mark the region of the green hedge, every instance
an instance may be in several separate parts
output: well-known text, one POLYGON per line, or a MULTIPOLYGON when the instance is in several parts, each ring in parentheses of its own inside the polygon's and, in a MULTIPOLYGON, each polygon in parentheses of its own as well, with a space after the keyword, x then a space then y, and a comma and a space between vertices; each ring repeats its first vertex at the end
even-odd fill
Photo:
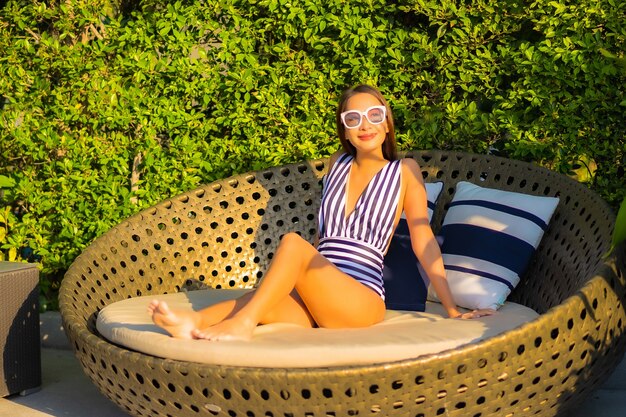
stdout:
POLYGON ((0 10, 0 239, 2 257, 34 260, 42 263, 44 302, 54 303, 54 290, 67 267, 87 244, 124 218, 167 197, 231 174, 330 154, 339 145, 334 132, 334 108, 343 88, 363 81, 379 86, 394 108, 401 149, 436 148, 498 153, 515 158, 534 161, 587 183, 613 204, 624 196, 626 77, 619 66, 626 47, 626 4, 619 0, 562 0, 552 1, 482 0, 465 2, 446 0, 356 1, 334 0, 255 0, 157 1, 58 0, 54 1, 9 1, 0 10))

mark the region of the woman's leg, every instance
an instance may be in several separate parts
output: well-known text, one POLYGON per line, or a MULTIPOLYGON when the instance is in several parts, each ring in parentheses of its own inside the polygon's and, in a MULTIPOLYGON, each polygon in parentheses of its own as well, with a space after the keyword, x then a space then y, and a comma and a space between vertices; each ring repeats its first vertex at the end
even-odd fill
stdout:
MULTIPOLYGON (((253 297, 254 290, 236 299, 223 301, 198 311, 174 309, 170 309, 166 302, 154 300, 148 305, 148 311, 156 325, 164 329, 174 337, 179 338, 193 338, 193 331, 199 329, 205 329, 233 316, 253 297)), ((276 322, 292 323, 305 327, 315 327, 315 322, 298 293, 294 289, 291 294, 283 300, 277 308, 271 311, 261 320, 260 324, 266 324, 276 322)))
MULTIPOLYGON (((254 327, 260 323, 279 322, 292 322, 294 312, 304 309, 316 323, 323 327, 362 327, 374 324, 383 319, 385 310, 384 302, 376 293, 339 270, 325 258, 308 242, 294 232, 283 236, 269 270, 252 296, 238 308, 233 308, 229 314, 216 324, 207 328, 198 327, 198 330, 192 332, 193 337, 215 340, 230 339, 248 339, 251 335, 254 327), (303 305, 289 295, 296 289, 301 298, 303 305)), ((215 322, 215 318, 206 317, 215 312, 209 308, 198 312, 203 322, 215 322)))

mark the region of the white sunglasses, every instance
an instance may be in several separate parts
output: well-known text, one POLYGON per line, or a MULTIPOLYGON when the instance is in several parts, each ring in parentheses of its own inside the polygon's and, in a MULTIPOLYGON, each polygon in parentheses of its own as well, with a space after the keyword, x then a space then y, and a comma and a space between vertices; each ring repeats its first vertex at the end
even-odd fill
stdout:
POLYGON ((358 128, 362 124, 363 116, 367 119, 370 124, 377 125, 383 123, 386 117, 386 107, 382 105, 378 105, 370 107, 363 112, 356 110, 351 110, 343 112, 340 115, 342 122, 347 129, 353 129, 358 128))

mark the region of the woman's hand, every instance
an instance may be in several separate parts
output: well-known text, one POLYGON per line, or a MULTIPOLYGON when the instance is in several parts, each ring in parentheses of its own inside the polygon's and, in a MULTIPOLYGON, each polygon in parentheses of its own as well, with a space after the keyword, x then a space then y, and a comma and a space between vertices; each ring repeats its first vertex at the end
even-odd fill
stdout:
POLYGON ((496 314, 496 310, 490 309, 480 309, 476 310, 473 310, 469 312, 461 313, 458 315, 451 318, 467 319, 471 319, 478 318, 486 316, 490 316, 496 314))

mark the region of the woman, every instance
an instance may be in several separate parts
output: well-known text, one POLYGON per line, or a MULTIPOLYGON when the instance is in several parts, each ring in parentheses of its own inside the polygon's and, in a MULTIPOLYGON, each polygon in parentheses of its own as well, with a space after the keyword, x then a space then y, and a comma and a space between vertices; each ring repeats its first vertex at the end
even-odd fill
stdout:
POLYGON ((175 337, 217 340, 249 339, 258 324, 285 322, 308 327, 347 328, 370 326, 384 320, 385 310, 382 270, 383 258, 401 214, 405 212, 410 231, 412 247, 450 317, 471 318, 493 314, 493 310, 479 310, 461 314, 456 307, 447 283, 441 253, 428 222, 426 194, 419 165, 412 159, 397 160, 395 134, 391 110, 381 93, 373 87, 363 85, 344 91, 337 110, 337 127, 343 150, 330 157, 329 173, 325 184, 319 216, 319 239, 314 246, 294 232, 282 238, 271 265, 257 289, 238 299, 222 302, 198 311, 172 311, 165 302, 153 301, 148 308, 154 322, 175 337))

